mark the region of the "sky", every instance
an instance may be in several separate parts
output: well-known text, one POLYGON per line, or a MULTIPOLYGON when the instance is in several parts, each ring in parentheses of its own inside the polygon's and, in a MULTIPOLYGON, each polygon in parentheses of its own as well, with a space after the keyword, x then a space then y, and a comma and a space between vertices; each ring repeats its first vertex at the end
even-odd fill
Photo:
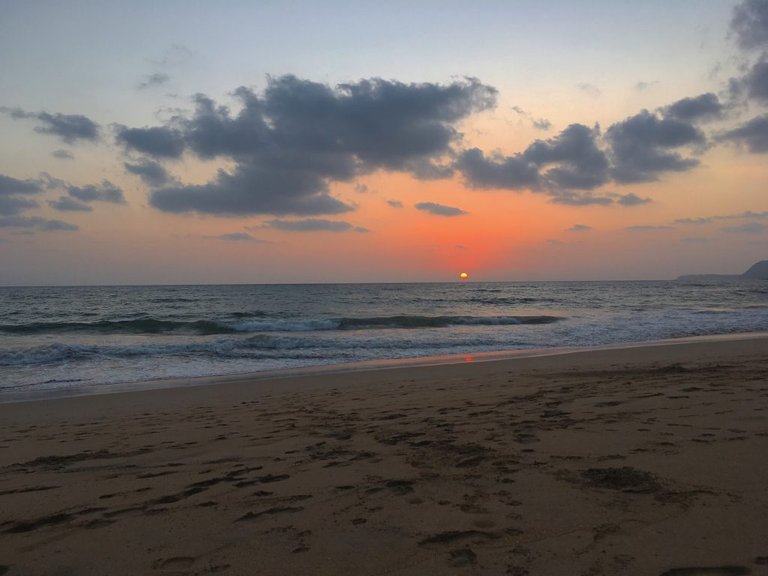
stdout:
POLYGON ((455 281, 463 270, 475 281, 667 279, 690 273, 739 273, 768 256, 768 0, 630 0, 339 1, 68 0, 0 0, 0 285, 144 284, 455 281))

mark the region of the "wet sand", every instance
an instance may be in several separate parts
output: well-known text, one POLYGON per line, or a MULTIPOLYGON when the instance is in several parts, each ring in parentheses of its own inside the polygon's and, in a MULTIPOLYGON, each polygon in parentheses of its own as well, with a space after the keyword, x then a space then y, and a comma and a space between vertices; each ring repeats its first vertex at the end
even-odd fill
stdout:
POLYGON ((0 575, 275 574, 337 575, 422 574, 729 576, 768 572, 768 337, 659 345, 477 363, 449 364, 252 381, 244 377, 220 384, 0 405, 0 575))

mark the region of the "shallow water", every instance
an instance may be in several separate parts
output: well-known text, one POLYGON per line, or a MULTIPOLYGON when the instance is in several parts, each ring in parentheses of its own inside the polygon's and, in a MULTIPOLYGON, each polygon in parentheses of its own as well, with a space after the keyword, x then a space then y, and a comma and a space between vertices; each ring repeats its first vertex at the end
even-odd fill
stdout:
POLYGON ((733 280, 717 282, 569 282, 396 284, 172 286, 150 287, 0 287, 0 394, 43 394, 109 384, 194 376, 209 376, 365 361, 540 348, 618 344, 687 336, 768 330, 768 282, 733 280))

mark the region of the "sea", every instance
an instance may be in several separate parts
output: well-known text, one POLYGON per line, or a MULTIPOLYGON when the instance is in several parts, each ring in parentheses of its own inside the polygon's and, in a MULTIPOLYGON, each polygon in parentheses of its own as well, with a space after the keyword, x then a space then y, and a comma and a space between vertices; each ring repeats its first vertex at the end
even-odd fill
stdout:
POLYGON ((617 345, 691 336, 768 331, 768 282, 742 279, 715 281, 519 282, 484 283, 478 282, 391 284, 229 285, 59 287, 0 287, 0 400, 102 392, 133 387, 146 382, 336 366, 505 351, 617 345))

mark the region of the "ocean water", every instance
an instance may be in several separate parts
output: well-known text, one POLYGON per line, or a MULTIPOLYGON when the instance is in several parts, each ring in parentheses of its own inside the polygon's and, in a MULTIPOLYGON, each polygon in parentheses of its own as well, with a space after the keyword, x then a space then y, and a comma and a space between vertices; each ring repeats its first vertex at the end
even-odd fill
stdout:
POLYGON ((714 282, 575 282, 392 284, 168 286, 124 287, 0 287, 0 399, 108 389, 109 385, 184 377, 224 375, 366 361, 539 348, 620 344, 687 336, 768 330, 768 282, 734 280, 714 282))

